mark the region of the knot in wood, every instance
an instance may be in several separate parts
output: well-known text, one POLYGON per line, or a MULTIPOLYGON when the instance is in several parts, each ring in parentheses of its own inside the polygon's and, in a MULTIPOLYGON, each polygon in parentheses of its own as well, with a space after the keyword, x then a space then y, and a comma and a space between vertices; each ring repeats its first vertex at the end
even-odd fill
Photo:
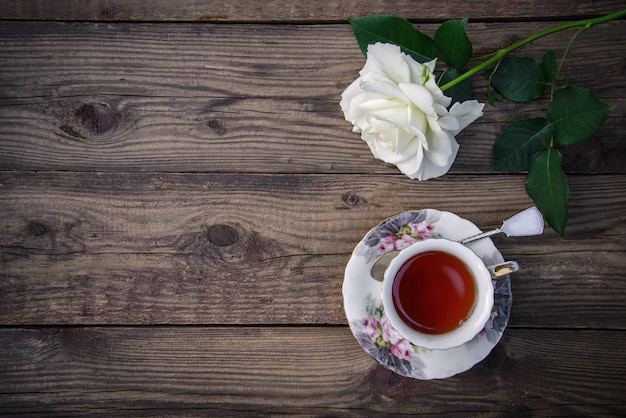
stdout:
POLYGON ((213 130, 219 135, 224 135, 226 132, 226 128, 223 127, 222 122, 216 119, 211 119, 207 124, 209 128, 213 130))
POLYGON ((28 229, 33 236, 37 237, 42 235, 46 233, 48 231, 47 230, 46 226, 42 223, 37 221, 29 222, 28 229))
POLYGON ((101 104, 84 104, 75 111, 74 115, 83 127, 90 133, 94 135, 100 135, 108 132, 117 127, 118 123, 119 115, 115 114, 109 107, 101 104))
POLYGON ((347 192, 342 195, 342 199, 347 205, 352 206, 358 205, 360 203, 364 202, 364 199, 360 198, 358 195, 352 192, 347 192))
POLYGON ((220 246, 226 246, 231 245, 235 243, 239 240, 239 235, 236 229, 228 225, 221 224, 217 224, 209 227, 207 231, 207 237, 210 242, 215 245, 220 246))

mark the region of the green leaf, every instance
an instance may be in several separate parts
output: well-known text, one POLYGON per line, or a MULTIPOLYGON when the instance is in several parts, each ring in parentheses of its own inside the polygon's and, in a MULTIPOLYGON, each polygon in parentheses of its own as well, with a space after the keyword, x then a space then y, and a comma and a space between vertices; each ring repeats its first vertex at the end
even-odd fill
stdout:
POLYGON ((593 136, 603 124, 606 117, 609 112, 613 107, 606 103, 601 101, 592 93, 587 89, 576 87, 568 87, 556 92, 547 112, 547 117, 553 124, 557 132, 556 138, 557 142, 563 145, 569 145, 581 142, 593 136))
POLYGON ((472 56, 472 45, 466 33, 468 18, 450 20, 443 23, 437 30, 434 37, 434 41, 435 45, 441 53, 443 61, 448 65, 457 69, 462 69, 467 63, 472 56))
MULTIPOLYGON (((452 98, 451 104, 468 100, 473 99, 473 88, 471 78, 468 78, 445 90, 445 95, 452 98)), ((439 86, 444 85, 460 76, 461 72, 453 68, 451 68, 443 73, 439 80, 439 86)))
POLYGON ((550 123, 547 119, 539 118, 535 119, 521 120, 513 122, 506 126, 496 140, 493 149, 494 160, 492 170, 496 171, 513 172, 525 171, 529 169, 531 158, 534 154, 549 147, 552 134, 552 128, 550 123))
POLYGON ((561 166, 562 154, 557 150, 551 147, 543 151, 538 152, 531 158, 526 185, 527 192, 544 216, 549 225, 563 237, 568 218, 567 202, 569 190, 567 180, 562 170, 561 166))
POLYGON ((373 44, 378 42, 398 45, 403 51, 411 56, 417 61, 422 63, 433 60, 438 57, 438 52, 432 39, 417 30, 410 22, 403 18, 393 15, 371 15, 363 17, 348 19, 361 49, 364 55, 367 56, 367 48, 369 44, 373 44))
POLYGON ((544 55, 541 66, 547 79, 550 84, 554 83, 556 80, 557 66, 555 52, 553 51, 547 51, 544 55))
POLYGON ((497 92, 507 99, 516 102, 524 102, 536 99, 540 97, 548 84, 549 80, 545 74, 541 64, 531 58, 521 57, 510 57, 503 60, 498 66, 491 78, 491 84, 497 92))

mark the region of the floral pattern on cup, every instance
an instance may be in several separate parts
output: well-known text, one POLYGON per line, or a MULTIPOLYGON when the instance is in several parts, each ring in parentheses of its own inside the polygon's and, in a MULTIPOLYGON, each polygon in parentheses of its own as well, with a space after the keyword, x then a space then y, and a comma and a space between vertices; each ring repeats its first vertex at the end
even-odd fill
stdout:
POLYGON ((387 220, 374 229, 370 233, 365 239, 366 246, 373 250, 366 256, 372 261, 376 257, 389 252, 406 248, 416 242, 431 238, 441 238, 442 236, 436 230, 436 223, 439 221, 440 215, 438 211, 430 210, 417 211, 407 212, 396 217, 387 220))
POLYGON ((435 225, 425 221, 405 225, 395 234, 392 233, 381 239, 376 247, 378 254, 383 254, 391 251, 404 249, 419 241, 421 241, 433 237, 435 234, 435 225))

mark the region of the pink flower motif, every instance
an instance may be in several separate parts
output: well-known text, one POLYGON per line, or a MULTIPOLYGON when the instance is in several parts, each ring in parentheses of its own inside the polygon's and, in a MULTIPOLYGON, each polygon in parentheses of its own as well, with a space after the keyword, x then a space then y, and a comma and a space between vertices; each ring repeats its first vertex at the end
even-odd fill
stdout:
POLYGON ((382 254, 396 249, 396 245, 397 239, 394 233, 384 238, 380 240, 380 241, 377 247, 378 254, 382 254))
POLYGON ((417 224, 412 225, 412 233, 418 235, 421 239, 425 239, 430 238, 433 234, 435 229, 434 225, 424 221, 417 224))
POLYGON ((408 340, 400 339, 397 343, 392 345, 390 348, 390 353, 394 356, 400 359, 409 359, 413 356, 414 352, 411 344, 408 340))
POLYGON ((370 316, 363 318, 362 322, 363 328, 364 326, 364 331, 368 336, 374 340, 379 336, 379 323, 374 317, 370 316))
POLYGON ((385 342, 389 342, 392 346, 399 342, 402 338, 398 332, 392 327, 391 323, 387 317, 383 316, 380 321, 380 324, 382 332, 382 337, 385 342))
POLYGON ((410 235, 403 235, 401 239, 396 241, 396 249, 401 250, 408 247, 414 243, 418 241, 410 235))

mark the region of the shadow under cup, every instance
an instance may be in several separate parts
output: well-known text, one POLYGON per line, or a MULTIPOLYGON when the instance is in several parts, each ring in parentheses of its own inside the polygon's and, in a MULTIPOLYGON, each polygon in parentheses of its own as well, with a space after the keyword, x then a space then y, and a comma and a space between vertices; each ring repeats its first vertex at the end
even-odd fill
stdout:
POLYGON ((469 341, 481 331, 490 316, 494 301, 494 291, 491 275, 480 258, 470 249, 459 243, 444 239, 429 239, 415 243, 403 250, 394 258, 385 272, 382 288, 382 299, 385 312, 395 330, 412 343, 423 348, 434 349, 445 349, 459 346, 469 341))

